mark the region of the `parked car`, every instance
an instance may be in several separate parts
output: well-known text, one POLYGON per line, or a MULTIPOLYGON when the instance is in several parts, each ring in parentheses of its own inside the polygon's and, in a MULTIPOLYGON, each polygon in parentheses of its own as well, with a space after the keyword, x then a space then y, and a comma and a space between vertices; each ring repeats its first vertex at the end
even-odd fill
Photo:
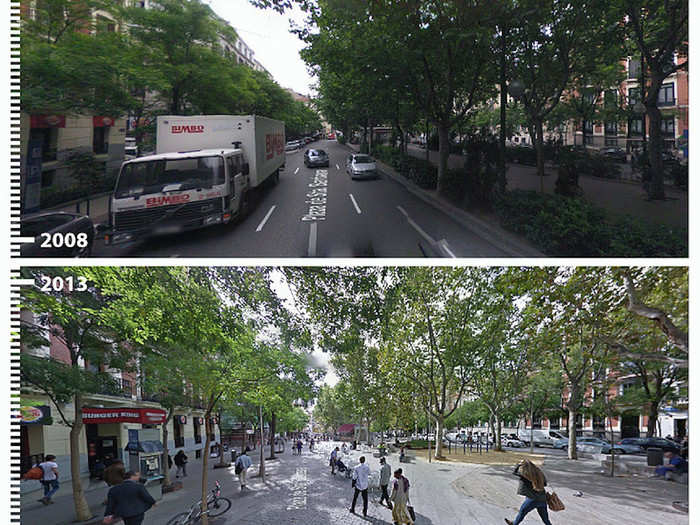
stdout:
POLYGON ((628 450, 633 450, 637 452, 641 452, 641 449, 632 447, 628 448, 622 445, 611 446, 611 444, 605 440, 593 437, 578 437, 576 441, 576 446, 577 450, 587 452, 597 452, 598 450, 603 454, 609 454, 614 447, 615 454, 623 454, 628 453, 628 450))
POLYGON ((619 147, 613 147, 607 147, 603 148, 598 152, 602 156, 619 162, 626 163, 627 161, 627 154, 625 150, 619 147))
POLYGON ((63 212, 42 212, 22 217, 20 223, 20 236, 34 238, 34 242, 23 243, 20 248, 21 257, 82 257, 89 256, 91 252, 95 234, 95 230, 92 220, 87 216, 75 213, 63 212))
POLYGON ((524 442, 519 439, 510 437, 505 437, 503 438, 502 439, 502 444, 507 447, 521 448, 526 446, 524 442))
POLYGON ((376 178, 378 174, 375 160, 367 154, 352 154, 348 156, 346 163, 346 172, 350 175, 352 179, 361 178, 376 178))
POLYGON ((669 451, 679 453, 680 451, 680 445, 670 440, 656 437, 648 437, 646 438, 624 438, 616 444, 621 445, 634 445, 640 447, 642 451, 645 451, 649 448, 660 448, 665 452, 669 451))
POLYGON ((330 140, 335 140, 336 138, 335 134, 333 133, 329 133, 327 137, 329 141, 330 140))
POLYGON ((327 153, 323 150, 311 149, 307 149, 304 154, 304 164, 308 167, 329 167, 329 157, 327 153))
POLYGON ((556 449, 565 450, 568 448, 568 444, 569 442, 568 438, 560 438, 556 440, 552 443, 552 448, 556 449))

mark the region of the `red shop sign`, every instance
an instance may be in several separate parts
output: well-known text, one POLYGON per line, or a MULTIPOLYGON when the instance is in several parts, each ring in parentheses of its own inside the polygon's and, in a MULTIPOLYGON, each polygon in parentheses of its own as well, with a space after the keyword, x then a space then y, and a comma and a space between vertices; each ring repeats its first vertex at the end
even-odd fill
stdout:
POLYGON ((93 116, 93 127, 110 127, 114 125, 114 118, 105 116, 93 116))
POLYGON ((164 410, 152 408, 142 408, 118 407, 116 408, 82 408, 82 415, 83 423, 101 424, 106 423, 119 423, 126 422, 131 423, 154 424, 164 423, 167 415, 164 410))
POLYGON ((66 122, 66 117, 62 115, 31 115, 30 120, 30 128, 65 128, 66 122))
POLYGON ((183 415, 180 415, 176 416, 179 423, 183 425, 185 425, 187 422, 187 417, 183 415))

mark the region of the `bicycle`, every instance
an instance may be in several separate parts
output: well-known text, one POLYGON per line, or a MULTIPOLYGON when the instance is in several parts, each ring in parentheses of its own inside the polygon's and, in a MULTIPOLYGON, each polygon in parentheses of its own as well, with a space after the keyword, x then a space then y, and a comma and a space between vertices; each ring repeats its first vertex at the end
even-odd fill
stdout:
POLYGON ((213 517, 219 516, 227 512, 230 508, 232 504, 230 499, 221 496, 221 488, 219 482, 216 481, 215 487, 211 492, 207 499, 207 511, 201 512, 201 500, 193 504, 189 509, 189 511, 178 514, 169 520, 166 525, 192 525, 200 522, 204 514, 213 517))

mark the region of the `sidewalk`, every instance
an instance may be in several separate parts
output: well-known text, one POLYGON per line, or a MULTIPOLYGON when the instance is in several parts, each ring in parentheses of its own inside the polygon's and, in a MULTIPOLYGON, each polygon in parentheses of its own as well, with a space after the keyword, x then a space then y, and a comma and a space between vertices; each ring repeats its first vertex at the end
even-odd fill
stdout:
POLYGON ((111 197, 111 193, 99 194, 88 199, 83 199, 54 207, 43 211, 61 211, 73 213, 80 213, 89 216, 95 225, 108 222, 109 216, 109 200, 111 197))
MULTIPOLYGON (((20 502, 21 525, 66 525, 75 523, 75 513, 70 481, 65 481, 53 498, 54 504, 46 506, 37 501, 43 493, 37 491, 22 495, 20 502)), ((201 498, 201 487, 202 473, 201 460, 193 460, 188 463, 188 477, 179 479, 183 484, 183 489, 165 494, 155 507, 147 512, 145 523, 150 524, 165 523, 177 513, 187 511, 189 506, 201 498)), ((215 481, 219 481, 222 487, 222 495, 233 499, 232 495, 239 495, 240 489, 238 478, 235 474, 234 467, 213 469, 213 465, 218 463, 218 458, 210 458, 208 479, 210 489, 214 487, 215 481)), ((88 504, 95 517, 83 524, 101 523, 106 508, 102 503, 106 497, 108 489, 105 483, 95 481, 89 485, 83 484, 88 504)), ((259 448, 250 452, 253 463, 248 475, 250 490, 255 491, 265 487, 257 476, 259 461, 259 448)), ((274 478, 277 467, 281 461, 277 460, 266 463, 266 477, 274 478)), ((175 467, 171 471, 171 481, 175 481, 175 467)), ((291 449, 288 449, 282 456, 291 456, 291 449)), ((269 457, 269 447, 266 447, 265 457, 269 457)), ((230 514, 237 505, 234 501, 230 514)))
MULTIPOLYGON (((587 176, 581 176, 578 181, 586 199, 593 204, 616 214, 629 215, 657 223, 686 228, 688 227, 688 193, 669 186, 665 188, 667 201, 648 201, 641 185, 637 182, 611 180, 587 176)), ((536 167, 517 164, 508 164, 507 171, 508 189, 540 190, 540 179, 536 173, 536 167)), ((544 190, 548 193, 553 193, 557 175, 556 167, 545 166, 544 190)), ((448 160, 449 169, 461 168, 464 164, 464 156, 451 154, 448 160)), ((408 151, 410 155, 425 159, 425 150, 409 144, 408 151)), ((438 152, 430 150, 430 161, 437 166, 438 160, 438 152)))

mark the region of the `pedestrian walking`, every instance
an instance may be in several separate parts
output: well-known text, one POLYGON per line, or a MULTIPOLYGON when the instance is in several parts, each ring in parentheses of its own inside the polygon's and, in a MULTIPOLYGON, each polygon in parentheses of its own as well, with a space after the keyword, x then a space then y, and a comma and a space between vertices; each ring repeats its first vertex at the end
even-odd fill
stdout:
POLYGON ((51 499, 59 488, 59 484, 58 477, 59 477, 58 466, 55 461, 56 457, 53 455, 46 455, 44 461, 38 465, 42 470, 41 482, 44 489, 44 496, 38 501, 46 505, 54 503, 51 499))
POLYGON ((252 461, 248 454, 251 448, 246 447, 245 451, 236 459, 235 466, 235 472, 239 477, 240 484, 242 491, 246 486, 246 479, 247 469, 252 465, 252 461))
POLYGON ((299 455, 303 454, 302 453, 303 444, 300 438, 297 442, 297 454, 299 455))
POLYGON ((400 468, 394 471, 394 479, 393 488, 391 496, 391 501, 393 502, 392 519, 395 524, 413 524, 414 522, 409 511, 409 492, 410 484, 408 479, 403 476, 403 470, 400 468))
POLYGON ((156 505, 154 498, 149 494, 144 485, 140 482, 141 474, 137 471, 127 471, 123 482, 114 486, 109 490, 107 506, 103 523, 108 524, 115 523, 117 518, 122 518, 124 525, 141 525, 144 520, 145 514, 151 507, 156 505))
POLYGON ((547 484, 546 478, 542 470, 529 460, 522 460, 515 468, 513 474, 518 477, 520 481, 517 493, 526 497, 514 521, 507 519, 504 521, 509 525, 516 525, 520 524, 526 515, 533 510, 537 510, 540 517, 545 525, 551 525, 548 515, 546 492, 544 488, 547 484))
POLYGON ((313 437, 310 441, 310 443, 309 448, 310 452, 313 452, 314 445, 315 443, 313 437))
POLYGON ((331 474, 335 476, 335 471, 338 459, 338 457, 339 447, 336 446, 334 450, 331 453, 330 458, 331 474))
POLYGON ((380 505, 385 501, 387 506, 391 511, 392 505, 388 491, 388 486, 391 480, 391 467, 387 462, 386 464, 386 460, 383 456, 380 460, 381 469, 380 467, 380 480, 381 496, 379 501, 380 505))
MULTIPOLYGON (((110 488, 117 485, 122 483, 124 481, 126 472, 123 462, 120 460, 115 460, 104 470, 103 479, 108 485, 108 493, 110 488)), ((102 504, 107 504, 107 496, 102 504)))
POLYGON ((187 455, 185 454, 183 450, 179 450, 177 454, 175 455, 174 462, 177 468, 176 473, 176 478, 180 478, 181 473, 183 477, 187 477, 186 466, 188 459, 187 455))
POLYGON ((354 494, 351 509, 350 507, 350 512, 354 514, 355 512, 355 508, 358 496, 361 492, 363 501, 363 517, 367 518, 368 502, 368 489, 370 469, 365 462, 365 457, 361 456, 359 459, 360 463, 353 471, 352 478, 352 485, 354 488, 354 494))

